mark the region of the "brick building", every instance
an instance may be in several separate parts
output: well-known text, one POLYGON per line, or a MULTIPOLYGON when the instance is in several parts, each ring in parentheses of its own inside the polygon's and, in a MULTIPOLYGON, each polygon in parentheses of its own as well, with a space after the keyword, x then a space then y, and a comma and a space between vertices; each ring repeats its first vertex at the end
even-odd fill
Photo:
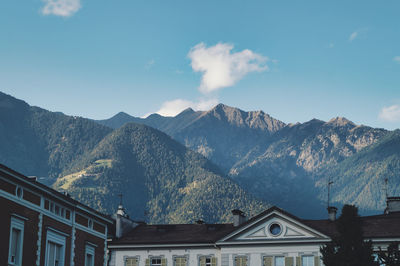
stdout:
POLYGON ((86 206, 64 194, 50 188, 36 181, 36 179, 27 177, 0 164, 0 265, 27 266, 37 265, 50 266, 107 266, 107 241, 108 229, 112 224, 112 219, 86 206))

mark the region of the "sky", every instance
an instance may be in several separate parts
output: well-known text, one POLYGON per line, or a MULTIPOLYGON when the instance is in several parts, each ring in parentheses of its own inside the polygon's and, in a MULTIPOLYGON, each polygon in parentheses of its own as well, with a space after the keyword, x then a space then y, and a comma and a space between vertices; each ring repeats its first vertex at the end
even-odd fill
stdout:
POLYGON ((121 111, 140 118, 155 112, 171 116, 188 107, 198 110, 208 110, 220 102, 246 111, 261 110, 286 123, 304 122, 314 118, 326 121, 338 116, 343 116, 358 124, 393 129, 400 128, 400 1, 355 1, 267 1, 220 0, 216 1, 168 0, 106 0, 2 0, 0 4, 0 91, 46 109, 96 119, 108 118, 121 111))

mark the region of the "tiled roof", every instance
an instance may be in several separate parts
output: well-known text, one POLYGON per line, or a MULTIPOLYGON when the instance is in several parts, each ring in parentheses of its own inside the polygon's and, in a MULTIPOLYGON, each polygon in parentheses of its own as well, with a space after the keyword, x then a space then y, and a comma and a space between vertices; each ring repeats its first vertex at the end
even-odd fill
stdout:
MULTIPOLYGON (((331 237, 337 234, 335 223, 329 220, 309 220, 301 219, 277 207, 272 207, 247 221, 238 227, 235 227, 231 224, 186 224, 164 225, 151 225, 141 224, 129 232, 121 238, 112 241, 112 245, 122 245, 126 244, 133 245, 175 244, 214 244, 219 240, 239 229, 254 222, 275 210, 280 212, 326 235, 331 237)), ((361 217, 363 224, 364 238, 391 238, 400 237, 400 213, 396 213, 361 217)))
POLYGON ((219 239, 233 231, 236 228, 231 224, 182 224, 160 225, 152 225, 140 224, 121 238, 112 242, 114 244, 148 245, 155 244, 213 244, 219 239))
MULTIPOLYGON (((378 215, 361 217, 363 229, 364 237, 369 239, 370 238, 393 238, 400 237, 400 212, 394 212, 396 213, 378 215)), ((302 220, 303 223, 311 227, 320 232, 332 237, 337 234, 337 231, 334 222, 327 220, 302 220)))

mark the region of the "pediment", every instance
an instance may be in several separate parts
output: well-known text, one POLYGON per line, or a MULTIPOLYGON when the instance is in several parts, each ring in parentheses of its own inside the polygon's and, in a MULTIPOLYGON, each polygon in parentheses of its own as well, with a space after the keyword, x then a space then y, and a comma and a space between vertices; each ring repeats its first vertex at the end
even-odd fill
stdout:
POLYGON ((219 242, 235 242, 240 241, 253 242, 278 241, 287 241, 316 240, 327 239, 327 236, 304 224, 297 218, 284 212, 280 212, 278 207, 255 220, 246 224, 235 231, 225 238, 220 240, 219 242))

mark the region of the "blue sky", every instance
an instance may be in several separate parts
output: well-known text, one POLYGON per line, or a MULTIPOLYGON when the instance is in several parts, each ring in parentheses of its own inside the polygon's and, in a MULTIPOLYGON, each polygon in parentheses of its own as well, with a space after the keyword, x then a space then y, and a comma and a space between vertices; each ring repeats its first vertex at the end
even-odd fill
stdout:
POLYGON ((115 1, 93 0, 3 0, 0 7, 0 90, 35 105, 50 110, 97 119, 109 118, 121 110, 138 117, 158 111, 163 114, 173 114, 188 106, 198 109, 206 109, 219 102, 246 110, 261 110, 285 122, 304 122, 314 118, 325 120, 341 115, 359 124, 391 129, 400 128, 400 1, 222 1, 152 1, 119 0, 115 1))

